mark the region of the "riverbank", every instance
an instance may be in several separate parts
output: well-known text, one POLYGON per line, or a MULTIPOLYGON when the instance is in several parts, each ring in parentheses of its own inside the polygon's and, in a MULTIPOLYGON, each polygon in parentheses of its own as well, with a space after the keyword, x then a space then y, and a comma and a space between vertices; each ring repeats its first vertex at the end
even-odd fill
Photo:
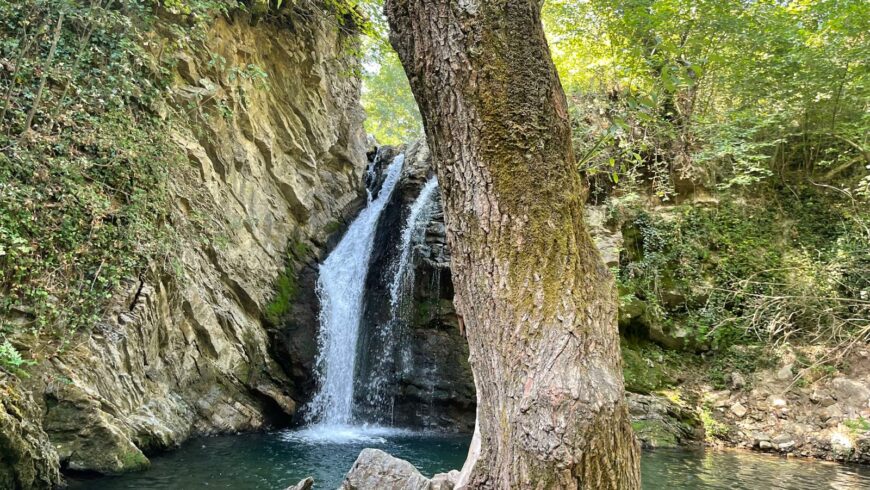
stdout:
POLYGON ((630 389, 646 391, 628 395, 636 432, 645 447, 706 446, 720 448, 735 448, 823 460, 866 464, 870 462, 870 350, 858 349, 841 361, 841 369, 801 367, 811 347, 785 347, 775 355, 771 353, 769 366, 747 373, 735 369, 718 378, 716 362, 687 358, 681 364, 660 350, 648 345, 641 348, 627 345, 627 378, 630 389), (643 362, 642 377, 638 378, 637 366, 631 363, 643 362))

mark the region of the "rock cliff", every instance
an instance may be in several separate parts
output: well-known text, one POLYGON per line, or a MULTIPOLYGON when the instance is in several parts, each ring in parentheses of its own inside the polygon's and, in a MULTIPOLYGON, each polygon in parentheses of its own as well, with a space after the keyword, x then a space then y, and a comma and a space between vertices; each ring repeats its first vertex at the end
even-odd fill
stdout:
MULTIPOLYGON (((284 315, 268 311, 280 275, 288 301, 298 294, 297 277, 326 250, 328 236, 341 228, 342 218, 361 202, 365 149, 358 81, 350 76, 357 62, 347 52, 352 41, 332 20, 315 14, 257 21, 242 13, 213 19, 201 40, 177 52, 170 95, 155 108, 180 127, 173 138, 186 156, 190 166, 174 170, 170 185, 173 225, 180 230, 178 252, 138 278, 130 278, 115 294, 108 314, 90 333, 77 336, 71 345, 33 370, 22 386, 3 379, 16 398, 4 397, 2 409, 0 484, 38 489, 57 482, 57 468, 113 474, 147 466, 149 452, 175 446, 191 436, 257 429, 294 415, 301 395, 292 380, 295 365, 306 361, 291 359, 291 350, 276 345, 283 337, 279 327, 267 328, 264 318, 284 315)), ((166 44, 158 32, 149 44, 166 44)))

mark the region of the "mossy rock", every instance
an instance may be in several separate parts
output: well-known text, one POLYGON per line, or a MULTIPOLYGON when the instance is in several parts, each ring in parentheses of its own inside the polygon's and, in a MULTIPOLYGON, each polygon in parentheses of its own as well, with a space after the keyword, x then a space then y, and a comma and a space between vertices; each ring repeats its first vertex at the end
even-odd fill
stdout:
POLYGON ((621 342, 623 361, 623 371, 626 388, 629 392, 648 394, 672 386, 676 381, 669 365, 671 356, 666 356, 657 346, 645 343, 634 343, 627 341, 621 342))
POLYGON ((632 422, 632 427, 636 437, 640 440, 642 447, 651 449, 658 448, 674 448, 679 447, 679 440, 677 436, 665 422, 657 420, 637 420, 632 422))
POLYGON ((276 291, 274 297, 267 305, 265 311, 266 318, 271 324, 275 325, 279 324, 281 318, 289 312, 296 297, 298 295, 299 289, 295 273, 292 269, 292 265, 288 267, 278 278, 276 282, 276 291))

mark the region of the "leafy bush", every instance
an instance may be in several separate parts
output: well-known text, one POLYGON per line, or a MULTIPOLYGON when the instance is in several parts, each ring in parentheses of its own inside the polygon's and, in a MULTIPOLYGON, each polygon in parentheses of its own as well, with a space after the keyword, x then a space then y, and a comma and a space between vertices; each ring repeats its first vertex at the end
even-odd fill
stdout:
POLYGON ((0 346, 0 368, 16 374, 24 367, 35 364, 33 361, 24 359, 16 348, 6 339, 0 346))
POLYGON ((545 3, 544 19, 554 60, 574 107, 575 147, 583 171, 589 176, 594 192, 607 193, 618 184, 643 185, 644 189, 664 200, 687 192, 686 188, 750 186, 773 177, 825 181, 850 192, 866 192, 869 148, 866 137, 870 124, 866 107, 870 91, 870 72, 866 59, 866 26, 870 20, 870 8, 862 1, 725 2, 702 0, 555 0, 545 3))
POLYGON ((617 278, 621 296, 639 298, 647 304, 647 313, 657 322, 677 321, 692 328, 699 344, 723 348, 734 343, 761 341, 783 342, 795 337, 809 341, 833 345, 870 339, 870 306, 865 298, 870 287, 870 214, 846 206, 834 195, 806 189, 797 195, 784 191, 767 195, 753 202, 738 195, 727 196, 726 203, 713 207, 682 205, 652 214, 642 207, 630 211, 613 211, 628 220, 624 230, 626 244, 617 278))

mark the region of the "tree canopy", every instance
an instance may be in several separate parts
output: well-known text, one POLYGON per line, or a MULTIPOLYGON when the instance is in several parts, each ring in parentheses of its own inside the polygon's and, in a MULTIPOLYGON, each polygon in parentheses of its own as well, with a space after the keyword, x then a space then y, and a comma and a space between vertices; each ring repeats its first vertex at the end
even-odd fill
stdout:
MULTIPOLYGON (((581 167, 587 174, 608 176, 610 187, 622 180, 636 181, 640 172, 662 199, 672 196, 681 179, 719 188, 756 183, 775 174, 793 173, 820 178, 843 177, 843 189, 859 197, 870 194, 868 131, 868 77, 870 8, 861 0, 756 0, 547 0, 543 15, 554 61, 574 109, 576 144, 581 167)), ((365 75, 364 104, 369 114, 367 129, 382 143, 396 143, 420 137, 419 115, 396 57, 381 40, 371 41, 365 75)))

